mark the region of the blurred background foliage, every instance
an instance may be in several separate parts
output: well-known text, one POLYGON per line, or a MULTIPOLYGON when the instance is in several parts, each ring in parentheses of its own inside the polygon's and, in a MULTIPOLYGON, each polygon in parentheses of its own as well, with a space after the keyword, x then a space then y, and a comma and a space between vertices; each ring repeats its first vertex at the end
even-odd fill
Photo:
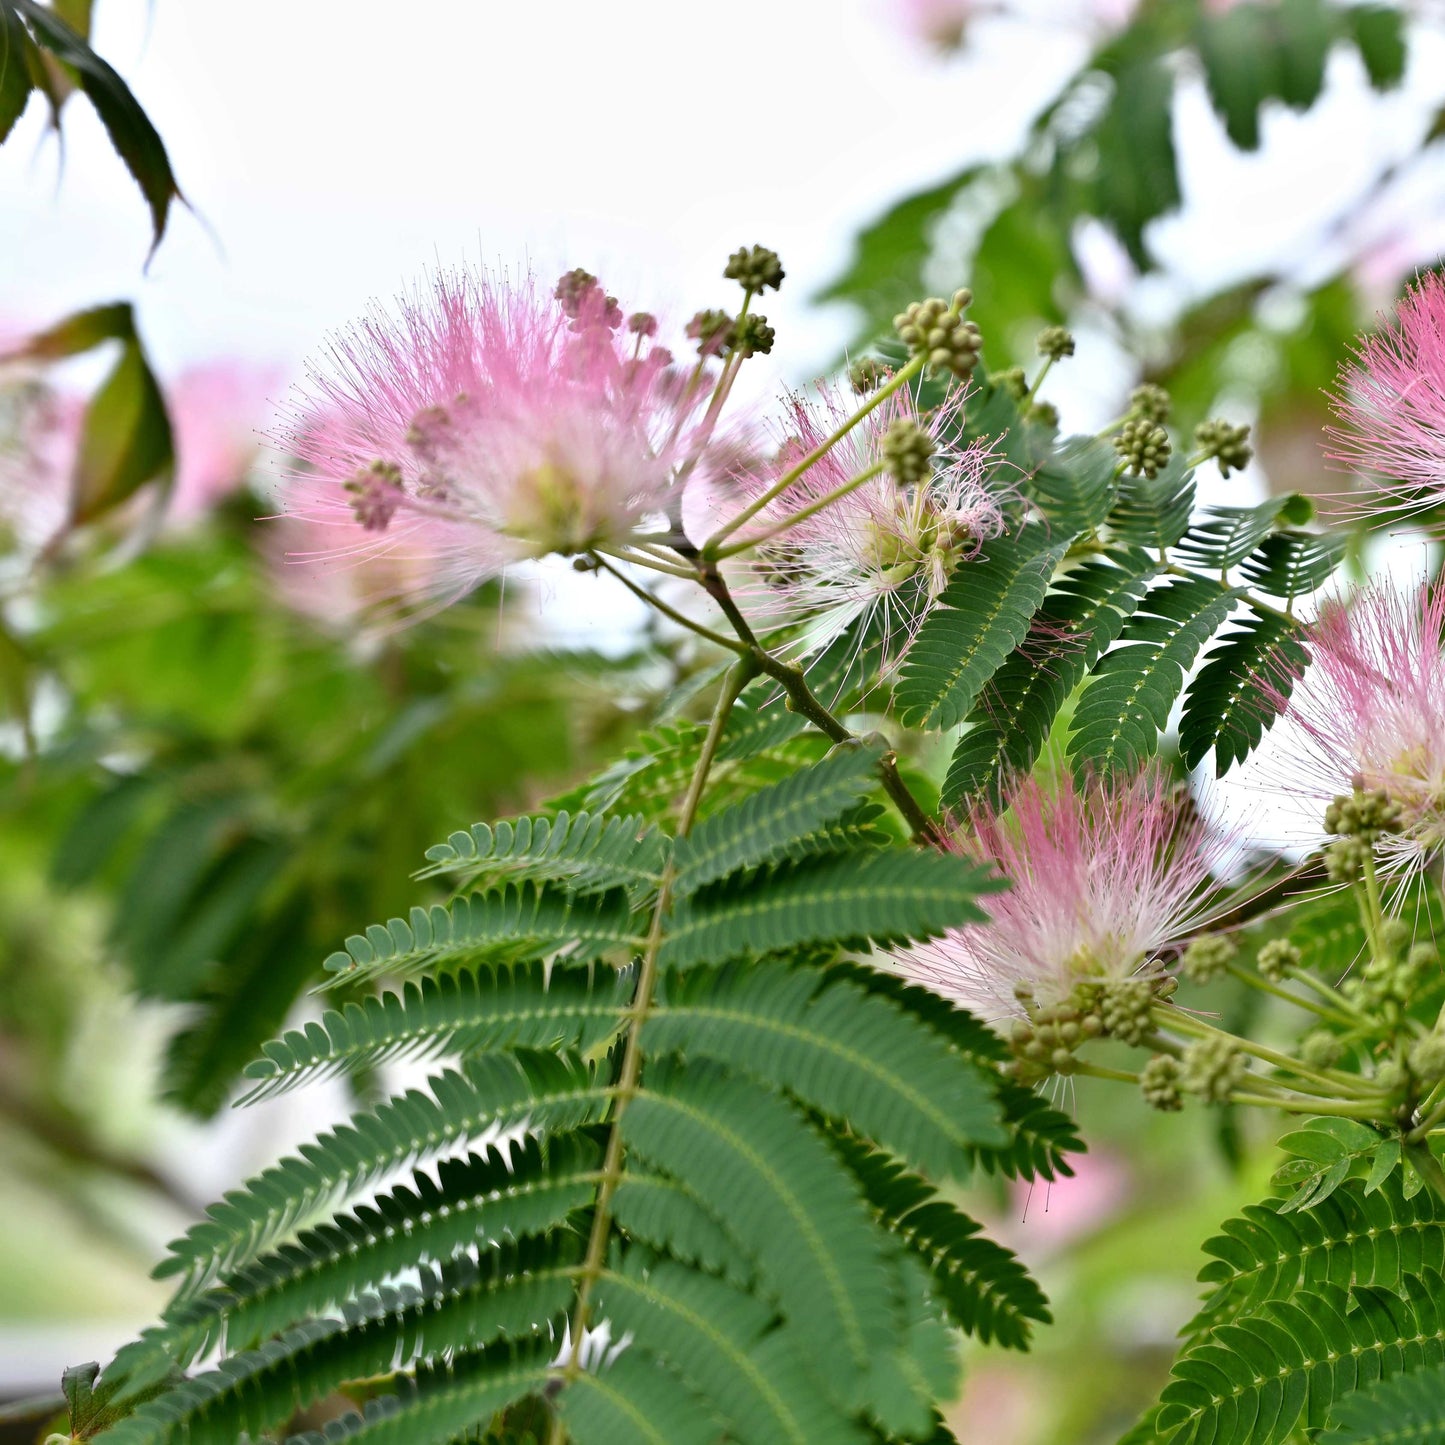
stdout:
MULTIPOLYGON (((608 653, 568 648, 546 621, 532 581, 487 592, 402 632, 378 626, 368 604, 385 585, 361 564, 317 571, 288 562, 282 524, 256 525, 270 509, 258 433, 285 381, 222 361, 196 375, 157 376, 132 307, 119 301, 62 320, 36 337, 0 336, 0 1159, 0 1332, 13 1344, 49 1321, 70 1331, 46 1358, 69 1361, 148 1315, 157 1297, 144 1275, 158 1245, 214 1192, 317 1120, 259 1113, 246 1136, 222 1112, 257 1044, 295 1016, 349 920, 400 911, 426 847, 467 823, 526 810, 596 772, 699 664, 676 636, 640 631, 608 653), (87 395, 76 388, 76 357, 92 360, 87 395)), ((976 162, 897 202, 858 235, 849 264, 816 297, 851 307, 854 351, 890 331, 893 314, 916 297, 970 284, 990 371, 1029 362, 1039 327, 1065 321, 1078 332, 1081 358, 1104 354, 1112 404, 1142 379, 1169 387, 1183 427, 1217 412, 1256 423, 1261 461, 1237 487, 1285 492, 1337 487, 1321 464, 1324 395, 1357 332, 1418 266, 1435 264, 1445 219, 1445 109, 1391 140, 1372 175, 1353 165, 1316 237, 1262 263, 1250 243, 1256 200, 1203 218, 1214 267, 1184 264, 1171 227, 1188 214, 1189 150, 1201 137, 1188 95, 1202 91, 1232 147, 1256 150, 1283 109, 1306 112, 1347 72, 1381 95, 1399 84, 1419 46, 1438 60, 1442 34, 1426 8, 1304 0, 1149 0, 1097 22, 1098 45, 1057 94, 1044 94, 1016 155, 976 162)), ((1157 1392, 1192 1301, 1198 1242, 1263 1185, 1269 1165, 1232 1119, 1165 1120, 1109 1087, 1081 1088, 1076 1103, 1092 1152, 1056 1198, 994 1197, 995 1219, 1050 1289, 1056 1321, 1027 1360, 976 1349, 959 1431, 1011 1442, 1113 1441, 1157 1392)), ((11 60, 0 81, 0 139, 35 93, 59 127, 73 91, 95 105, 150 212, 157 245, 180 189, 161 141, 120 77, 88 48, 90 5, 0 0, 0 33, 11 60)), ((968 117, 968 25, 988 23, 983 7, 934 2, 928 33, 959 47, 960 112, 968 117)), ((25 1362, 0 1377, 0 1393, 35 1387, 25 1362)), ((1221 984, 1221 1010, 1245 1006, 1221 984)))

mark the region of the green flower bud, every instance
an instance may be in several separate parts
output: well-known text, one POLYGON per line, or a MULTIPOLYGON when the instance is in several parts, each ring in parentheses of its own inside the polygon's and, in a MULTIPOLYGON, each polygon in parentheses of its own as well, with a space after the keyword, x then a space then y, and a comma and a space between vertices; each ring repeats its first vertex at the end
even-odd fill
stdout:
POLYGON ((1268 981, 1278 983, 1284 979, 1290 969, 1301 967, 1302 955, 1298 947, 1286 939, 1272 939, 1260 948, 1256 961, 1259 974, 1268 981))
POLYGON ((876 389, 892 375, 892 370, 883 362, 876 358, 864 357, 852 362, 848 371, 849 384, 856 395, 864 395, 876 389))
POLYGON ((1180 1087, 1180 1064, 1169 1055, 1154 1055, 1146 1063, 1140 1073, 1140 1088, 1146 1102, 1155 1109, 1166 1112, 1182 1110, 1183 1099, 1180 1087))
POLYGON ((1136 1045, 1142 1042, 1151 1029, 1152 1023, 1150 1011, 1154 995, 1152 983, 1146 979, 1136 977, 1106 983, 1100 1000, 1099 1011, 1105 1033, 1126 1043, 1136 1045))
POLYGON ((704 356, 717 355, 731 346, 736 336, 736 322, 727 312, 716 309, 705 309, 696 313, 687 324, 685 335, 697 341, 699 354, 704 356))
POLYGON ((1193 1042, 1186 1048, 1182 1062, 1181 1081, 1183 1088, 1211 1103, 1226 1103, 1247 1072, 1247 1059, 1233 1040, 1223 1037, 1210 1037, 1193 1042))
POLYGON ((1155 384, 1147 383, 1134 388, 1130 396, 1130 415, 1145 419, 1161 426, 1169 421, 1172 411, 1172 400, 1165 389, 1155 384))
POLYGON ((1075 355, 1076 343, 1074 335, 1064 326, 1049 326, 1039 333, 1037 340, 1037 349, 1040 355, 1053 362, 1075 355))
POLYGON ((1300 1056, 1303 1062, 1315 1068, 1332 1068, 1338 1063, 1344 1052, 1343 1043, 1337 1036, 1325 1029, 1320 1029, 1312 1032, 1301 1041, 1300 1056))
POLYGON ((766 354, 771 351, 775 338, 775 329, 768 324, 766 315, 749 313, 736 324, 733 350, 742 357, 758 354, 766 354))
POLYGON ((894 318, 895 329, 913 355, 926 357, 929 368, 935 371, 948 371, 960 379, 969 377, 977 364, 982 346, 982 337, 976 324, 961 317, 958 299, 970 293, 958 292, 953 307, 938 297, 916 302, 894 318))
POLYGON ((1206 984, 1220 977, 1238 952, 1238 946, 1234 939, 1226 935, 1215 934, 1202 936, 1192 941, 1184 952, 1181 963, 1184 973, 1195 983, 1206 984))
POLYGON ((891 422, 883 437, 881 445, 882 456, 887 470, 900 485, 911 485, 922 481, 928 477, 935 444, 929 433, 908 418, 900 417, 891 422))
POLYGON ((1325 847, 1322 857, 1327 876, 1333 882, 1341 884, 1353 883, 1361 877, 1369 850, 1360 839, 1353 837, 1341 837, 1325 847))
POLYGON ((736 281, 748 292, 759 292, 766 288, 779 289, 785 274, 777 253, 765 247, 754 246, 741 248, 731 254, 723 272, 724 278, 736 281))
POLYGON ((1127 472, 1153 479, 1171 458, 1172 446, 1168 434, 1163 427, 1145 418, 1134 418, 1124 422, 1114 439, 1114 448, 1123 461, 1127 472))
POLYGON ((1244 469, 1252 459, 1253 451, 1249 444, 1250 430, 1249 425, 1233 426, 1223 420, 1211 419, 1197 425, 1194 435, 1196 445, 1206 458, 1215 458, 1223 478, 1228 478, 1232 471, 1244 469))
POLYGON ((1432 1086, 1445 1075, 1445 1035, 1435 1032, 1416 1040, 1409 1051, 1409 1068, 1416 1080, 1427 1087, 1432 1086))
POLYGON ((627 329, 632 334, 650 338, 656 335, 658 328, 657 319, 649 313, 643 312, 636 312, 629 317, 627 323, 627 329))
POLYGON ((1013 367, 990 375, 988 379, 991 385, 1005 391, 1017 402, 1022 402, 1028 394, 1029 388, 1025 372, 1022 367, 1013 367))
POLYGON ((1048 430, 1057 430, 1060 423, 1060 416, 1057 409, 1052 403, 1045 401, 1037 401, 1031 405, 1025 415, 1025 420, 1048 430))

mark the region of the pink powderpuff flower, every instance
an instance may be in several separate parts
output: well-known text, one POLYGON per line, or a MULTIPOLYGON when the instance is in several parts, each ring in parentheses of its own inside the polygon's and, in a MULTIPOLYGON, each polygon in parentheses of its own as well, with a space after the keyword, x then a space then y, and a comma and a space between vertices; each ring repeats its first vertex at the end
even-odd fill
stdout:
POLYGON ((666 511, 679 466, 695 461, 704 436, 692 418, 707 387, 679 386, 670 353, 652 342, 652 318, 638 315, 622 330, 622 312, 589 276, 564 278, 555 296, 542 295, 531 277, 515 286, 469 270, 437 275, 429 292, 402 299, 397 315, 375 312, 334 340, 324 366, 310 371, 310 384, 279 439, 303 464, 287 485, 286 511, 335 530, 338 552, 354 551, 355 523, 370 537, 367 555, 425 553, 433 559, 426 594, 443 605, 520 560, 622 545, 641 522, 666 511))
MULTIPOLYGON (((860 637, 875 627, 882 636, 885 664, 897 662, 956 567, 1005 529, 996 456, 980 443, 960 448, 947 439, 963 402, 963 394, 929 414, 921 414, 905 389, 886 399, 729 539, 729 545, 756 539, 756 546, 724 564, 724 576, 749 623, 764 633, 798 629, 789 649, 801 657, 819 652, 858 623, 860 637), (936 445, 933 468, 926 481, 904 487, 884 471, 808 515, 799 515, 882 461, 885 433, 900 418, 924 427, 936 445)), ((786 439, 772 460, 735 471, 730 477, 702 476, 689 486, 683 513, 685 530, 698 543, 765 493, 850 417, 857 404, 835 387, 823 387, 816 405, 792 397, 786 439)))
POLYGON ((1405 588, 1380 580, 1342 601, 1325 605, 1307 640, 1311 663, 1285 703, 1282 693, 1273 699, 1303 736, 1302 745, 1289 748, 1282 783, 1289 794, 1313 798, 1321 817, 1329 801, 1357 786, 1384 791, 1401 809, 1400 831, 1384 836, 1379 845, 1382 872, 1399 877, 1419 868, 1445 845, 1445 657, 1440 646, 1445 624, 1445 586, 1405 588))
POLYGON ((958 838, 959 852, 996 865, 1012 887, 989 898, 989 921, 949 931, 938 939, 892 954, 891 963, 902 975, 990 1020, 1028 1017, 1019 995, 1026 993, 1046 1007, 1062 1002, 1079 982, 1092 979, 1114 981, 1161 972, 1160 955, 1196 929, 1213 894, 1211 878, 1226 846, 1223 837, 1155 771, 1124 781, 1090 782, 1080 787, 1066 774, 1045 785, 1032 778, 1020 784, 1007 815, 981 811, 971 834, 958 838))
POLYGON ((270 397, 279 389, 280 372, 228 362, 211 362, 184 370, 166 390, 166 402, 172 426, 176 458, 175 478, 168 508, 169 519, 183 524, 197 519, 235 492, 247 480, 261 453, 261 427, 268 418, 270 397))
POLYGON ((980 9, 979 0, 895 0, 897 15, 903 26, 913 38, 932 48, 946 52, 960 48, 965 41, 968 25, 980 9))
POLYGON ((1329 455, 1366 477, 1367 487, 1342 499, 1345 513, 1362 518, 1390 515, 1404 517, 1445 504, 1445 279, 1432 272, 1421 278, 1398 304, 1395 317, 1378 334, 1365 338, 1357 349, 1356 360, 1343 368, 1333 406, 1342 426, 1328 430, 1335 449, 1329 455))

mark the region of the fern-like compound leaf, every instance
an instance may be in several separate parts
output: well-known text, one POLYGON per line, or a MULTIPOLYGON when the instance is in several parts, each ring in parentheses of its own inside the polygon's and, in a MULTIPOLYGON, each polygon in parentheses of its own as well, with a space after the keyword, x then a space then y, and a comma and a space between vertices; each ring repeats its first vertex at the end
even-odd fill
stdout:
POLYGON ((864 797, 874 785, 881 748, 856 746, 840 748, 818 763, 798 769, 774 784, 764 787, 741 802, 712 815, 677 845, 673 891, 680 897, 741 870, 810 852, 809 839, 864 797))
POLYGON ((440 964, 503 963, 563 950, 571 961, 599 958, 611 951, 633 949, 639 942, 632 930, 632 909, 622 889, 594 895, 572 893, 558 885, 528 881, 460 898, 447 907, 413 908, 407 921, 397 917, 345 939, 345 951, 334 952, 323 962, 333 985, 342 982, 357 984, 379 977, 403 978, 440 964))
POLYGON ((784 1089, 823 1114, 849 1120, 853 1128, 935 1177, 963 1177, 969 1171, 971 1146, 998 1146, 1007 1142, 992 1089, 981 1071, 954 1056, 944 1039, 883 998, 845 980, 820 978, 817 972, 778 963, 720 970, 698 970, 673 978, 647 1023, 652 1046, 693 1057, 712 1058, 784 1089))
POLYGON ((446 874, 462 874, 469 878, 562 880, 575 892, 602 892, 615 888, 644 890, 656 885, 666 858, 667 839, 640 815, 621 817, 562 811, 551 817, 525 817, 493 824, 477 823, 427 850, 428 865, 416 875, 423 878, 446 874))
POLYGON ((181 1275, 184 1281, 172 1313, 219 1271, 233 1271, 258 1256, 307 1216, 350 1195, 390 1171, 406 1167, 470 1141, 477 1148, 486 1147, 482 1135, 503 1133, 526 1122, 535 1128, 573 1129, 596 1118, 606 1108, 611 1092, 578 1056, 528 1050, 481 1056, 431 1079, 426 1089, 409 1090, 326 1134, 229 1193, 170 1247, 170 1253, 155 1272, 158 1277, 181 1275))
POLYGON ((1320 1445, 1436 1445, 1445 1440, 1445 1364, 1438 1364, 1398 1375, 1346 1396, 1335 1408, 1330 1427, 1320 1438, 1320 1445))
POLYGON ((1170 579, 1147 594, 1122 633, 1122 645, 1106 653, 1093 668, 1073 718, 1070 751, 1077 765, 1090 765, 1102 772, 1134 770, 1156 753, 1160 736, 1183 686, 1185 674, 1205 642, 1228 617, 1241 593, 1209 579, 1170 579))
POLYGON ((795 1107, 757 1083, 702 1063, 655 1067, 646 1090, 631 1101, 621 1123, 625 1140, 642 1157, 687 1184, 699 1197, 713 1198, 717 1179, 729 1180, 725 1209, 726 1226, 759 1267, 759 1292, 777 1302, 787 1322, 812 1339, 830 1339, 835 1361, 821 1384, 840 1405, 850 1410, 866 1407, 872 1364, 892 1350, 898 1325, 898 1284, 885 1239, 875 1228, 857 1186, 795 1107))
POLYGON ((1027 635, 981 692, 954 753, 941 796, 945 807, 964 810, 982 797, 995 807, 1003 805, 1009 782, 1031 769, 1062 707, 1088 671, 1116 639, 1161 565, 1139 548, 1117 548, 1068 572, 1056 581, 1027 635))
POLYGON ((900 849, 837 854, 779 866, 736 880, 724 881, 678 901, 669 918, 660 960, 666 968, 685 968, 705 962, 721 963, 743 955, 758 955, 806 944, 837 941, 857 944, 936 936, 947 928, 981 920, 985 916, 974 899, 1004 885, 986 869, 953 855, 900 849))
POLYGON ((1310 521, 1314 514, 1314 506, 1310 499, 1297 492, 1283 497, 1271 497, 1253 507, 1218 506, 1205 509, 1203 518, 1192 526, 1178 542, 1177 551, 1196 566, 1223 571, 1238 565, 1280 524, 1299 525, 1310 521))
POLYGON ((1252 610, 1207 653, 1200 671, 1189 686, 1180 723, 1180 748, 1186 766, 1196 767, 1211 750, 1215 753, 1215 774, 1222 777, 1235 763, 1243 761, 1261 742, 1264 732, 1272 725, 1309 659, 1300 625, 1291 618, 1252 610))
POLYGON ((1195 498, 1194 474, 1178 453, 1154 478, 1137 475, 1126 476, 1121 481, 1116 502, 1106 518, 1110 536, 1115 542, 1153 549, 1166 549, 1175 545, 1188 529, 1195 498))
POLYGON ((1016 537, 987 543, 987 555, 960 568, 925 620, 906 655, 895 696, 901 720, 908 726, 952 728, 967 718, 985 684, 1024 637, 1071 539, 1040 525, 1026 527, 1016 537))
POLYGON ((558 1409, 574 1445, 714 1445, 721 1433, 721 1423, 701 1399, 682 1384, 662 1360, 640 1348, 628 1348, 594 1372, 585 1372, 569 1383, 559 1398, 558 1409))
POLYGON ((248 1066, 246 1075, 257 1083, 239 1102, 251 1103, 285 1093, 305 1083, 402 1060, 417 1061, 452 1054, 463 1056, 521 1046, 588 1051, 615 1030, 635 982, 628 970, 594 976, 591 972, 534 962, 482 973, 463 971, 408 983, 402 991, 367 996, 262 1046, 264 1057, 248 1066))
POLYGON ((1267 595, 1289 601, 1318 589, 1334 572, 1343 560, 1348 546, 1348 535, 1336 532, 1314 533, 1299 531, 1280 531, 1272 534, 1241 564, 1240 571, 1253 587, 1267 595))

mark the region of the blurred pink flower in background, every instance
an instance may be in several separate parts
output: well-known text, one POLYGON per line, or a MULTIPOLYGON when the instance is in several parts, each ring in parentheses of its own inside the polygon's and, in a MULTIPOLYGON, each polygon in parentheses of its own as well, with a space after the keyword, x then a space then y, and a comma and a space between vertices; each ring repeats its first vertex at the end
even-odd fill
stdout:
POLYGON ((1116 1216, 1127 1203, 1133 1190, 1126 1160, 1112 1153, 1091 1148, 1090 1152, 1070 1157, 1073 1176, 1060 1176, 1056 1181, 1016 1179, 1009 1184, 1012 1217, 999 1220, 996 1231, 1014 1248, 1022 1250, 1032 1260, 1098 1230, 1116 1216))
POLYGON ((70 513, 70 481, 85 408, 83 399, 53 390, 32 368, 0 365, 0 554, 12 547, 24 555, 40 552, 63 531, 70 513))
POLYGON ((272 399, 279 391, 283 377, 279 369, 258 367, 230 361, 215 361, 187 368, 165 391, 176 454, 175 480, 167 515, 173 522, 190 523, 229 497, 244 483, 260 455, 263 428, 272 419, 272 399))

